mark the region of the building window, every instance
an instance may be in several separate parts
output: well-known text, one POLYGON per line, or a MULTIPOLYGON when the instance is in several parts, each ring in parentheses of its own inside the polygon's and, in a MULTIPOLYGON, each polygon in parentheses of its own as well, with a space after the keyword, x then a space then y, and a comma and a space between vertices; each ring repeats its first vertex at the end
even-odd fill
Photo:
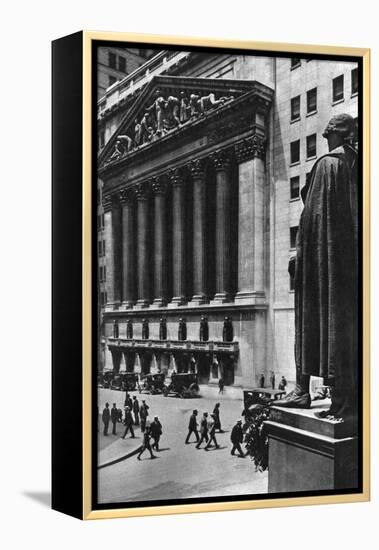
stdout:
POLYGON ((116 69, 116 55, 114 53, 110 52, 108 54, 108 64, 110 68, 116 69))
POLYGON ((300 66, 301 65, 301 61, 300 58, 291 58, 291 69, 294 69, 300 66))
POLYGON ((358 69, 356 68, 351 71, 351 95, 354 95, 358 93, 359 84, 358 73, 358 69))
POLYGON ((299 176, 295 176, 290 178, 290 199, 298 199, 300 195, 300 180, 299 176))
POLYGON ((336 102, 343 100, 344 96, 344 77, 345 76, 341 75, 333 79, 332 84, 333 82, 333 103, 336 102))
POLYGON ((300 118, 300 95, 291 99, 291 121, 299 120, 300 118))
POLYGON ((118 70, 122 72, 126 73, 126 58, 122 56, 119 56, 118 59, 118 70))
POLYGON ((112 86, 117 80, 117 78, 115 76, 111 75, 110 74, 108 78, 109 82, 109 86, 112 86))
POLYGON ((307 114, 313 113, 317 111, 317 88, 310 89, 312 90, 307 91, 307 114))
POLYGON ((312 135, 306 137, 306 151, 307 159, 313 158, 317 155, 316 134, 312 134, 312 135))
POLYGON ((296 248, 296 238, 298 230, 298 226, 292 226, 294 227, 290 227, 290 248, 292 249, 296 248))
POLYGON ((291 164, 299 163, 300 159, 300 140, 297 140, 290 143, 290 159, 291 164))
POLYGON ((98 256, 100 256, 101 258, 102 254, 102 241, 98 241, 98 256))

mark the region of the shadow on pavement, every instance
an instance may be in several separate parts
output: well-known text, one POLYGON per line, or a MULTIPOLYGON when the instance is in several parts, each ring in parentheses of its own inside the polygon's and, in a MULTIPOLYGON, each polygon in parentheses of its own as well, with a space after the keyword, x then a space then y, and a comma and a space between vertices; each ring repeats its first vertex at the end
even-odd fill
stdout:
POLYGON ((43 491, 24 491, 22 494, 25 496, 46 507, 51 507, 51 492, 43 491))

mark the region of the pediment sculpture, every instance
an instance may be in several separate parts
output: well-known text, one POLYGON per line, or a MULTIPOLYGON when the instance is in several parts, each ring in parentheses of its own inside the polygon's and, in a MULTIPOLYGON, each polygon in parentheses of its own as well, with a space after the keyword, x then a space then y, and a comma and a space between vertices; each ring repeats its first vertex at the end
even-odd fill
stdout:
POLYGON ((218 92, 183 90, 177 90, 175 95, 169 90, 157 88, 148 102, 143 105, 138 114, 123 132, 118 134, 104 164, 108 164, 124 157, 130 153, 158 140, 169 133, 190 123, 196 119, 205 116, 235 99, 235 95, 226 95, 222 91, 218 92))

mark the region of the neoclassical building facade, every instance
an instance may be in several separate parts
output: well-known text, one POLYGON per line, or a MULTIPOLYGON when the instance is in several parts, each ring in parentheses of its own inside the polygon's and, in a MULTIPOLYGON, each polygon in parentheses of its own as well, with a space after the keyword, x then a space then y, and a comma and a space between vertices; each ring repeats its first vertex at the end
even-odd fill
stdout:
MULTIPOLYGON (((114 128, 105 146, 99 153, 98 184, 101 191, 102 238, 105 242, 102 274, 106 291, 100 327, 100 368, 139 372, 198 372, 200 383, 217 383, 221 376, 228 385, 255 386, 262 372, 268 378, 270 371, 293 380, 293 294, 286 268, 301 206, 294 182, 304 171, 301 158, 294 160, 291 134, 299 121, 315 122, 316 158, 324 150, 317 143, 319 129, 329 114, 324 111, 308 121, 299 107, 298 120, 291 120, 291 97, 300 97, 295 86, 307 86, 289 59, 191 53, 163 52, 158 64, 129 77, 110 97, 101 100, 102 109, 99 113, 99 128, 114 128), (281 85, 276 78, 281 70, 286 73, 281 85)), ((302 69, 316 69, 320 80, 319 61, 299 62, 302 69)), ((298 125, 299 142, 308 138, 308 128, 298 125)), ((347 78, 355 68, 342 64, 347 78)), ((351 94, 349 102, 351 112, 357 99, 351 94)), ((304 162, 315 161, 306 151, 304 162)))

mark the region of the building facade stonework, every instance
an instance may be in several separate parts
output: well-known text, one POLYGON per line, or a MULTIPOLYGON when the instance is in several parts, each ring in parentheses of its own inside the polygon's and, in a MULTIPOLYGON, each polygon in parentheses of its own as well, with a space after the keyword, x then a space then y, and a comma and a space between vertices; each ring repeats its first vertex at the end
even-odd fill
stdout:
POLYGON ((339 111, 357 115, 357 98, 352 86, 354 64, 299 60, 233 55, 221 55, 190 52, 163 52, 155 58, 161 61, 147 70, 142 65, 139 79, 122 81, 99 102, 99 120, 112 130, 100 153, 98 173, 105 252, 98 265, 106 265, 105 290, 106 299, 100 315, 100 368, 133 371, 140 373, 197 371, 201 383, 217 383, 222 376, 227 385, 256 386, 260 375, 273 371, 291 381, 295 375, 293 351, 293 294, 287 268, 301 209, 300 190, 315 159, 327 151, 321 135, 328 119, 339 111), (341 81, 335 82, 342 74, 343 78, 343 98, 340 89, 341 81))

